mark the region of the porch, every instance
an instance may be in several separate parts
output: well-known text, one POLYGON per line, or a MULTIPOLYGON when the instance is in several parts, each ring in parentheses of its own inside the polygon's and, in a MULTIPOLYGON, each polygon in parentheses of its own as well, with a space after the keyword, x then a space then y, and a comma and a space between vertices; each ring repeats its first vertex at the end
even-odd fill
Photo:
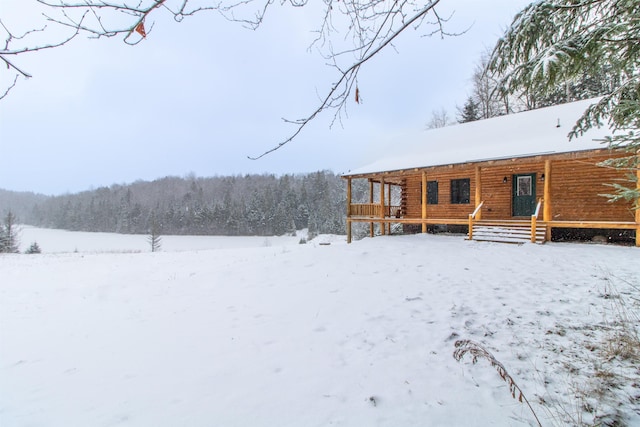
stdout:
MULTIPOLYGON (((440 201, 440 206, 447 205, 445 215, 437 215, 444 210, 436 211, 427 193, 427 175, 425 171, 417 171, 419 187, 407 185, 407 181, 412 179, 405 173, 385 174, 375 176, 345 177, 347 182, 347 204, 346 209, 347 243, 353 240, 352 225, 358 223, 369 223, 369 236, 391 234, 394 225, 404 226, 409 225, 418 226, 420 232, 426 233, 429 227, 435 225, 452 226, 463 226, 467 233, 467 239, 516 243, 531 242, 540 244, 551 240, 552 229, 583 229, 632 230, 635 234, 635 245, 640 247, 640 211, 635 212, 630 221, 610 220, 569 220, 565 218, 559 219, 557 213, 552 210, 550 185, 551 181, 550 161, 547 161, 540 179, 542 190, 539 199, 533 201, 534 212, 529 216, 509 216, 510 211, 499 213, 495 207, 496 201, 485 202, 482 198, 481 171, 480 167, 475 167, 475 182, 469 187, 471 203, 454 205, 440 201), (352 199, 352 179, 366 178, 369 185, 368 203, 354 203, 352 199)), ((511 188, 508 175, 496 180, 511 188)), ((584 206, 585 210, 593 209, 593 206, 584 206)), ((496 190, 487 195, 495 197, 496 190)))
MULTIPOLYGON (((401 205, 360 204, 351 204, 347 218, 347 243, 352 242, 352 223, 369 223, 369 235, 374 238, 377 224, 380 235, 391 234, 392 225, 421 225, 421 233, 426 233, 429 225, 446 225, 467 226, 467 239, 471 240, 516 243, 530 242, 540 244, 551 240, 551 232, 552 228, 577 229, 598 229, 637 230, 639 225, 635 222, 625 221, 546 221, 541 219, 544 203, 541 199, 535 213, 528 219, 516 219, 510 218, 481 220, 482 204, 469 214, 468 219, 452 218, 412 218, 403 216, 401 205)), ((636 236, 636 247, 640 245, 636 236)))
POLYGON ((533 215, 528 219, 481 220, 483 201, 476 207, 474 211, 469 213, 467 218, 413 218, 405 216, 401 205, 386 205, 378 203, 364 203, 348 204, 347 225, 347 240, 349 244, 352 239, 352 223, 369 223, 369 231, 370 237, 374 237, 376 223, 381 235, 391 234, 392 224, 405 225, 420 225, 422 233, 426 233, 429 225, 446 225, 467 226, 467 239, 474 240, 495 241, 517 243, 528 241, 535 243, 542 243, 550 239, 550 222, 538 221, 543 203, 540 200, 533 215))

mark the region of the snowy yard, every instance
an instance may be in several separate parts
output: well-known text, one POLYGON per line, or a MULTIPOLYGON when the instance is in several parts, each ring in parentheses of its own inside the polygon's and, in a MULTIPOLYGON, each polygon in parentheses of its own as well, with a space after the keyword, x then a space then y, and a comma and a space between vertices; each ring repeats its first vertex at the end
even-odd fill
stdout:
POLYGON ((4 426, 460 426, 535 426, 530 410, 511 397, 508 386, 486 360, 457 362, 452 356, 457 339, 470 339, 482 344, 505 366, 532 404, 543 425, 590 422, 601 416, 640 426, 640 381, 638 357, 619 350, 620 309, 626 309, 627 328, 637 333, 640 296, 640 249, 632 247, 585 244, 512 245, 465 241, 462 237, 425 235, 380 237, 344 244, 344 237, 321 236, 303 245, 299 237, 263 238, 164 237, 162 252, 150 253, 144 236, 80 233, 24 228, 21 240, 25 248, 36 239, 43 255, 0 255, 0 424, 4 426))

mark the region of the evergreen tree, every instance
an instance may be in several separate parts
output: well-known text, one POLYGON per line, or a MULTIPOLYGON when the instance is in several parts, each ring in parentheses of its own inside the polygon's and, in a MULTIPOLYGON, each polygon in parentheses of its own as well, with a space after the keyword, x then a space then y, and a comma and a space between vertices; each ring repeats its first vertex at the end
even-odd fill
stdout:
POLYGON ((160 250, 161 246, 161 241, 162 239, 160 235, 161 231, 161 226, 154 213, 151 216, 150 223, 148 241, 150 245, 151 252, 156 252, 160 250))
MULTIPOLYGON (((613 136, 606 139, 611 147, 626 147, 630 154, 623 159, 611 160, 607 164, 634 171, 638 169, 638 157, 636 153, 640 146, 640 45, 640 3, 636 0, 594 0, 578 2, 574 0, 547 0, 533 3, 515 17, 511 26, 495 47, 488 65, 488 71, 500 77, 500 87, 511 94, 521 90, 533 96, 548 95, 562 85, 574 83, 581 75, 596 76, 604 69, 619 85, 605 89, 603 97, 590 106, 577 121, 570 134, 570 138, 580 136, 590 129, 607 122, 613 136)), ((629 177, 634 183, 629 187, 613 184, 618 193, 613 198, 624 198, 636 200, 636 208, 640 192, 635 183, 638 178, 635 173, 629 177)))
POLYGON ((577 76, 570 81, 562 82, 554 88, 550 89, 547 93, 529 93, 527 96, 527 105, 528 109, 539 108, 592 98, 605 95, 620 86, 619 76, 611 74, 609 65, 604 64, 601 69, 594 69, 577 76))
POLYGON ((9 253, 19 253, 19 246, 17 224, 17 217, 9 210, 4 218, 3 223, 0 227, 0 252, 9 253))
POLYGON ((468 98, 464 105, 462 109, 459 110, 459 115, 458 122, 461 123, 469 122, 479 120, 480 118, 478 103, 475 102, 472 97, 468 97, 468 98))
POLYGON ((37 242, 33 242, 30 246, 26 251, 25 253, 28 254, 40 254, 41 252, 41 250, 37 242))

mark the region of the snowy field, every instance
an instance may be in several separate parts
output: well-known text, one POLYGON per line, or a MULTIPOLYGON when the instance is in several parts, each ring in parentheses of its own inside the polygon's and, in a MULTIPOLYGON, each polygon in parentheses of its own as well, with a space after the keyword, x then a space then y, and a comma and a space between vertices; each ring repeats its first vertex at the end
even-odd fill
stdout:
POLYGON ((468 354, 459 362, 452 357, 456 340, 470 339, 483 345, 508 371, 529 400, 543 425, 610 423, 640 425, 640 379, 637 347, 622 345, 637 331, 640 296, 640 249, 633 247, 586 244, 513 245, 466 241, 460 236, 424 235, 379 237, 346 244, 343 236, 321 236, 302 245, 299 237, 265 238, 163 237, 161 252, 150 253, 146 237, 23 228, 21 238, 23 250, 36 240, 44 252, 39 255, 0 255, 0 426, 25 426, 518 426, 537 425, 530 410, 510 395, 509 387, 485 358, 473 365, 468 354))

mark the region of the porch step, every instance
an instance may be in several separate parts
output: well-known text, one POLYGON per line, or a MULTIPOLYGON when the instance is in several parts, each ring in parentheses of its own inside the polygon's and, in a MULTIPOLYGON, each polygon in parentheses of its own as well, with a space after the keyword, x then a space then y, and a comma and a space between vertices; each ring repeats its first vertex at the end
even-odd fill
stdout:
MULTIPOLYGON (((477 222, 473 224, 473 240, 509 243, 524 243, 531 242, 531 224, 528 222, 518 222, 514 221, 506 222, 490 222, 477 222)), ((536 243, 540 244, 544 243, 545 235, 545 229, 543 225, 536 227, 536 243)))

